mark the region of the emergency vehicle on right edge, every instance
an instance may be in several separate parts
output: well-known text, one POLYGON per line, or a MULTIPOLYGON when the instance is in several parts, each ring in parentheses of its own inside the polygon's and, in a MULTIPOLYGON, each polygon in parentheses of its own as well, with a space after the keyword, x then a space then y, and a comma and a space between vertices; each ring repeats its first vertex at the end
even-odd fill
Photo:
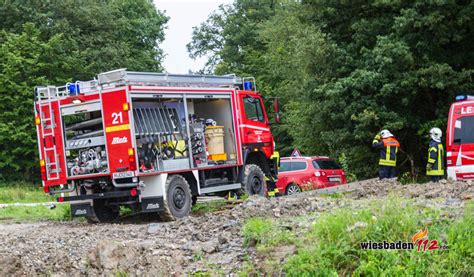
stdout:
POLYGON ((456 180, 461 180, 474 179, 474 96, 460 95, 456 97, 456 102, 451 105, 449 113, 446 135, 446 147, 447 177, 456 180))

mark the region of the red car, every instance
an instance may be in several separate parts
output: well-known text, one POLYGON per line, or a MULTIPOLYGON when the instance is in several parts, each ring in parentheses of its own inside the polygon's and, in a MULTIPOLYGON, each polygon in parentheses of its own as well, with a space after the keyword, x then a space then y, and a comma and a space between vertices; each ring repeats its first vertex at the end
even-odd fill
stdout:
POLYGON ((278 176, 277 187, 281 194, 290 195, 303 191, 328 187, 347 183, 345 173, 341 166, 333 159, 321 156, 317 156, 313 157, 292 157, 282 158, 278 176))

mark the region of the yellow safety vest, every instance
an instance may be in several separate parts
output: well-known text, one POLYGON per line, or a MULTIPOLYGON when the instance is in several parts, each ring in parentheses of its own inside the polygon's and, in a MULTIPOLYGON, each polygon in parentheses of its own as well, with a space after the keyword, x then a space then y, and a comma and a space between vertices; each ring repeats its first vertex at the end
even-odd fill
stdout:
POLYGON ((431 170, 427 170, 427 175, 430 176, 443 176, 444 174, 444 148, 442 144, 437 142, 432 141, 429 148, 428 153, 428 163, 432 164, 432 166, 431 170))

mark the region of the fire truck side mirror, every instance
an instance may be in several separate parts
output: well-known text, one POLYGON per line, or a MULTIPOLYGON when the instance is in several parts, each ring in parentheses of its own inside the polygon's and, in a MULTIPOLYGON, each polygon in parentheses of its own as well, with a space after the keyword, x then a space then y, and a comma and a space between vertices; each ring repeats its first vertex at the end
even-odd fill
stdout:
POLYGON ((280 119, 280 113, 277 97, 274 97, 273 105, 274 109, 275 117, 275 121, 276 123, 280 123, 281 122, 280 119))

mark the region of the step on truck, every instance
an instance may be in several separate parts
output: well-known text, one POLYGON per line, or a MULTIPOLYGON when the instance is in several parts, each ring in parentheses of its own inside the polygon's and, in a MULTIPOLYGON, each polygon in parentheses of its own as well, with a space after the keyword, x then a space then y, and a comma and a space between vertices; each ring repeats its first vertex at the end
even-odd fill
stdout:
MULTIPOLYGON (((34 104, 42 182, 45 192, 58 195, 58 202, 70 201, 72 216, 85 216, 89 221, 102 222, 113 221, 119 217, 120 207, 128 207, 137 212, 148 212, 157 213, 161 219, 166 221, 187 216, 199 195, 225 195, 229 192, 266 195, 269 188, 272 189, 277 177, 278 161, 274 154, 275 145, 261 95, 256 91, 254 78, 241 78, 234 75, 184 75, 161 73, 135 72, 120 69, 99 74, 93 81, 79 81, 61 86, 48 86, 36 87, 34 104)), ((274 111, 278 114, 277 104, 274 111)))

